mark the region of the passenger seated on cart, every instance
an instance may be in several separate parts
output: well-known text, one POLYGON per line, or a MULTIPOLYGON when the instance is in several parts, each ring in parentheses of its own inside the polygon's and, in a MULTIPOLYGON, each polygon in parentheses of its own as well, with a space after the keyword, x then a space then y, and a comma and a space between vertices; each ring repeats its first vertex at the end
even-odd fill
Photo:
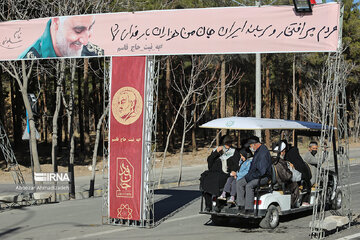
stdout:
MULTIPOLYGON (((220 200, 226 200, 226 194, 228 193, 230 194, 230 198, 227 202, 231 204, 235 204, 236 188, 236 182, 240 179, 242 178, 248 173, 252 159, 252 154, 244 148, 239 151, 241 162, 240 160, 236 166, 234 163, 234 166, 229 167, 230 176, 228 178, 223 191, 220 197, 217 198, 220 200)), ((232 162, 235 163, 235 161, 232 162)))
POLYGON ((273 166, 274 166, 276 174, 276 179, 278 184, 282 186, 282 189, 285 193, 288 192, 291 194, 291 206, 292 208, 297 207, 296 204, 300 194, 299 191, 299 187, 296 181, 293 181, 293 173, 289 168, 287 163, 284 159, 286 151, 286 143, 285 143, 281 141, 273 148, 273 152, 278 154, 278 156, 276 156, 272 157, 273 166))
MULTIPOLYGON (((287 148, 285 155, 285 160, 289 162, 293 165, 295 169, 301 173, 301 181, 303 189, 306 193, 303 197, 302 200, 302 206, 309 206, 310 197, 311 193, 311 181, 310 181, 312 176, 311 171, 309 167, 299 154, 299 151, 297 147, 292 147, 288 149, 287 148)), ((287 144, 286 140, 282 140, 283 142, 287 144)))
POLYGON ((229 176, 228 167, 233 165, 235 161, 235 163, 239 164, 240 156, 239 152, 235 150, 232 146, 233 139, 227 135, 222 137, 221 141, 220 141, 222 145, 214 149, 211 154, 207 159, 208 165, 208 170, 202 173, 200 179, 200 189, 202 193, 205 200, 205 211, 212 211, 212 198, 220 196, 221 191, 225 184, 229 176))
POLYGON ((236 186, 237 188, 237 204, 241 213, 248 214, 254 214, 254 190, 256 186, 266 184, 271 179, 272 171, 272 166, 271 157, 269 151, 265 145, 261 144, 258 137, 252 136, 244 146, 249 146, 254 155, 253 159, 251 163, 250 168, 247 174, 237 182, 236 186))

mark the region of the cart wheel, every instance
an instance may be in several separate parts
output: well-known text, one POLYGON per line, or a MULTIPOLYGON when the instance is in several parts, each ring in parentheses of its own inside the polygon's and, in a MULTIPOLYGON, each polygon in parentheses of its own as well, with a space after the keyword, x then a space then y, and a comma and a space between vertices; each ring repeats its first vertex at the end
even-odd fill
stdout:
POLYGON ((260 225, 261 228, 268 229, 272 229, 276 228, 279 224, 279 211, 278 207, 274 206, 275 205, 270 205, 265 216, 261 221, 259 225, 260 225))
POLYGON ((211 219, 214 224, 214 225, 223 226, 227 225, 229 222, 229 218, 221 216, 218 216, 213 214, 212 216, 211 214, 211 219))
POLYGON ((342 194, 341 190, 337 190, 336 193, 335 197, 332 202, 331 205, 331 209, 334 210, 339 210, 341 208, 342 202, 342 194))

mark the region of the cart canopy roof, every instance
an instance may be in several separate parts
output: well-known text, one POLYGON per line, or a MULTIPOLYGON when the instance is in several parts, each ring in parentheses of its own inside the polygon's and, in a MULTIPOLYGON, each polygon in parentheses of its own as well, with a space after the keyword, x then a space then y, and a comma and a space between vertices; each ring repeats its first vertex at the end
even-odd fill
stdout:
POLYGON ((224 118, 215 119, 204 124, 199 127, 204 128, 224 129, 243 130, 255 130, 278 129, 283 129, 294 130, 292 129, 301 130, 322 130, 322 125, 317 123, 300 121, 291 120, 275 119, 262 118, 246 117, 228 117, 224 118))

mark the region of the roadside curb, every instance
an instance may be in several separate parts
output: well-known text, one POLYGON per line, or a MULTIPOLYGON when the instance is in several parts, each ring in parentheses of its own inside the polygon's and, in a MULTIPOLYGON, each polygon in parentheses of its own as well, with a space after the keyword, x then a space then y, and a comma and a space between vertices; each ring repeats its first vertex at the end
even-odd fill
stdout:
MULTIPOLYGON (((71 200, 89 199, 89 191, 83 191, 81 192, 76 192, 75 195, 75 199, 70 199, 69 197, 69 193, 57 193, 56 195, 56 199, 57 202, 61 202, 71 200)), ((103 189, 96 189, 98 190, 94 190, 94 197, 101 197, 103 192, 103 189)), ((54 200, 55 200, 55 199, 51 199, 54 200)))
POLYGON ((157 189, 163 189, 172 188, 188 186, 199 184, 200 184, 200 181, 198 180, 191 180, 187 181, 183 181, 179 184, 181 185, 179 187, 177 182, 165 183, 160 184, 160 187, 159 188, 155 187, 155 191, 157 189))

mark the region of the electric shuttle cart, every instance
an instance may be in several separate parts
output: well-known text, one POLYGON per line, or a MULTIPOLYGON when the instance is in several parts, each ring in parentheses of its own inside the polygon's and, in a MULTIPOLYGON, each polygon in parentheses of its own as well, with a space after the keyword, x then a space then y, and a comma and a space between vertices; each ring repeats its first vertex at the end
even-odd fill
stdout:
MULTIPOLYGON (((287 215, 312 210, 315 199, 315 194, 316 188, 312 188, 310 200, 310 206, 301 206, 301 199, 305 192, 300 191, 300 196, 296 208, 291 208, 291 193, 283 190, 276 182, 275 170, 273 170, 272 178, 267 186, 259 186, 255 189, 254 210, 254 214, 245 215, 239 212, 237 206, 213 198, 213 210, 208 212, 204 210, 204 199, 202 196, 200 214, 206 214, 211 215, 212 221, 216 224, 222 224, 232 218, 242 218, 254 220, 258 219, 260 222, 260 227, 271 229, 278 227, 280 215, 287 215)), ((317 123, 276 119, 270 119, 246 117, 227 117, 213 120, 202 125, 202 128, 224 129, 237 130, 294 130, 294 146, 297 146, 298 136, 319 137, 321 133, 322 125, 317 123)), ((341 192, 338 188, 338 178, 337 176, 338 170, 336 150, 336 142, 332 140, 333 146, 334 171, 329 170, 329 175, 327 187, 327 205, 333 209, 339 209, 341 206, 341 192)))

